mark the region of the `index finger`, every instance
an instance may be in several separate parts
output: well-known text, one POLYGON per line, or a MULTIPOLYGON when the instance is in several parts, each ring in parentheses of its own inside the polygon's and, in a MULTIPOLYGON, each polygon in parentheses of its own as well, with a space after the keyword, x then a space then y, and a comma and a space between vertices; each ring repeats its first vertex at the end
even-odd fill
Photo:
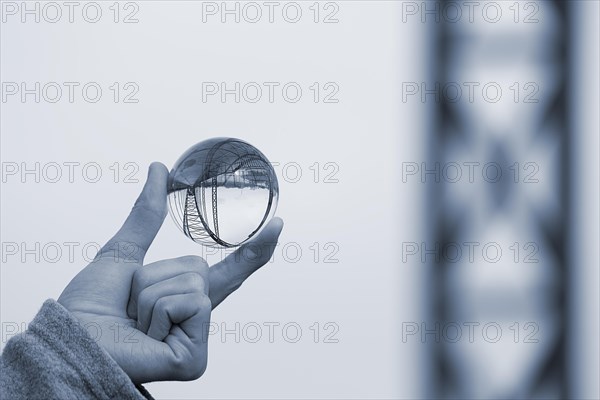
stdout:
POLYGON ((159 230, 167 214, 167 186, 168 170, 163 164, 155 162, 150 165, 147 180, 142 191, 123 225, 101 250, 100 256, 112 254, 124 257, 126 261, 141 263, 147 251, 159 230))

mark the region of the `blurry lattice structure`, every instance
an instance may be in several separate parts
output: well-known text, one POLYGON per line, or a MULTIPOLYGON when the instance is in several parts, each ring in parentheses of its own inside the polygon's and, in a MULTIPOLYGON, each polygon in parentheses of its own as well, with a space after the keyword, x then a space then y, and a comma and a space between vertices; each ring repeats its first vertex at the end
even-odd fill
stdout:
MULTIPOLYGON (((566 101, 568 54, 567 2, 540 1, 536 2, 495 2, 502 5, 503 15, 497 23, 480 18, 433 22, 438 48, 433 65, 437 65, 435 80, 429 87, 438 83, 437 118, 430 141, 431 159, 443 166, 461 166, 463 179, 441 179, 439 183, 429 182, 432 239, 439 250, 432 272, 434 299, 429 324, 463 327, 463 339, 455 342, 447 336, 433 343, 433 381, 437 383, 432 396, 443 398, 511 399, 522 398, 566 398, 568 394, 565 366, 567 265, 565 246, 567 236, 568 154, 569 138, 566 101), (455 246, 473 250, 473 255, 450 256, 447 251, 455 246), (463 87, 462 97, 457 100, 455 87, 463 87), (465 337, 468 329, 473 329, 473 342, 465 337)), ((437 2, 441 10, 450 2, 437 2)))

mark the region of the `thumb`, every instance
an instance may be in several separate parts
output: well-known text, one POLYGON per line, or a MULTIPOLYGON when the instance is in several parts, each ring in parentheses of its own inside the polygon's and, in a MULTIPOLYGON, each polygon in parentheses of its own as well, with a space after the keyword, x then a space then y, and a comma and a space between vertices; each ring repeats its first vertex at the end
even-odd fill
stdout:
POLYGON ((102 248, 101 253, 119 254, 119 260, 121 256, 127 261, 141 263, 147 251, 159 230, 167 214, 166 190, 167 186, 168 170, 162 163, 154 162, 149 166, 148 177, 143 189, 124 224, 108 243, 102 248))
POLYGON ((209 293, 213 308, 214 308, 233 292, 238 289, 246 279, 270 260, 275 250, 279 236, 283 228, 283 223, 282 219, 275 216, 258 235, 257 237, 239 247, 236 251, 226 257, 226 258, 209 269, 209 293))

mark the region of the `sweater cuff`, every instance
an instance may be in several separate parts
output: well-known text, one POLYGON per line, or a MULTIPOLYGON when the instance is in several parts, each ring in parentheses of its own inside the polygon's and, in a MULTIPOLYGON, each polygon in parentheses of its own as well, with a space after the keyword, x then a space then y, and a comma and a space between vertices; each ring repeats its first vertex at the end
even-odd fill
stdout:
POLYGON ((128 376, 115 361, 111 358, 109 354, 98 345, 83 326, 61 305, 53 300, 47 300, 29 327, 29 333, 36 335, 43 339, 55 354, 71 366, 78 374, 85 384, 94 394, 98 398, 141 399, 153 398, 142 387, 138 390, 128 376))

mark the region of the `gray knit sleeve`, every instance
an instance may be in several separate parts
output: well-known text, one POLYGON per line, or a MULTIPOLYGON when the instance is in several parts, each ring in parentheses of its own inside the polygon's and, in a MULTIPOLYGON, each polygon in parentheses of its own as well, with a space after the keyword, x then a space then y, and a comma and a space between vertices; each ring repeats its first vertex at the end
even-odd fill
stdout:
POLYGON ((53 300, 47 300, 26 331, 10 339, 6 345, 0 360, 0 399, 82 399, 86 398, 101 399, 141 399, 152 398, 141 386, 137 388, 122 369, 118 365, 92 338, 88 333, 66 309, 53 300))

